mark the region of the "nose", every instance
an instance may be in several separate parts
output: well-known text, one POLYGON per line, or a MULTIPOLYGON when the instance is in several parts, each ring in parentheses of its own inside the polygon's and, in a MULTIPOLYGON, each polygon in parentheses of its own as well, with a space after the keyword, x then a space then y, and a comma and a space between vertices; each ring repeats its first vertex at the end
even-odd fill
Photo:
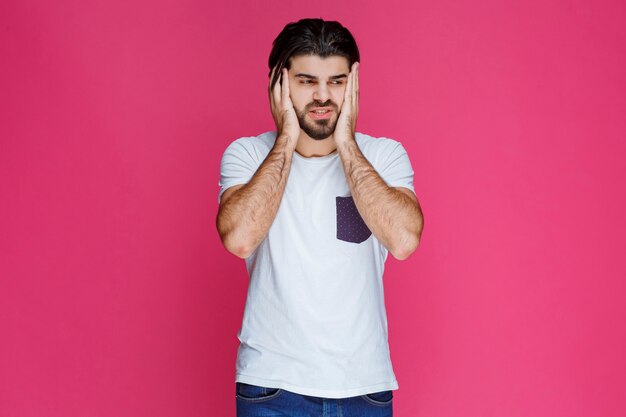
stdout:
POLYGON ((313 93, 313 99, 318 101, 325 102, 328 100, 329 96, 329 92, 328 87, 325 83, 320 83, 322 82, 318 83, 313 93))

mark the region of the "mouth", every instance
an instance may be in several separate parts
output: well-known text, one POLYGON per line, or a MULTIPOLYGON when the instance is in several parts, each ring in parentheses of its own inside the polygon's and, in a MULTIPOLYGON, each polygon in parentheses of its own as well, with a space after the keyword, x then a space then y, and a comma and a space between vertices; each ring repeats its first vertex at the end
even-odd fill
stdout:
POLYGON ((318 107, 320 108, 315 108, 308 112, 309 116, 313 119, 317 120, 326 119, 330 118, 333 112, 332 108, 330 107, 318 107))

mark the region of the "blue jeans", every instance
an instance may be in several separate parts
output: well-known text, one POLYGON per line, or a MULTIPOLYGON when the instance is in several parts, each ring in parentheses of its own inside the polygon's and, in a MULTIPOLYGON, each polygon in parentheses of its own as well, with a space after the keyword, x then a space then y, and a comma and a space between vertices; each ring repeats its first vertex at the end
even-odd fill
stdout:
POLYGON ((302 395, 278 388, 270 388, 236 382, 236 395, 237 417, 392 417, 392 391, 385 391, 358 396, 338 399, 333 399, 302 395))

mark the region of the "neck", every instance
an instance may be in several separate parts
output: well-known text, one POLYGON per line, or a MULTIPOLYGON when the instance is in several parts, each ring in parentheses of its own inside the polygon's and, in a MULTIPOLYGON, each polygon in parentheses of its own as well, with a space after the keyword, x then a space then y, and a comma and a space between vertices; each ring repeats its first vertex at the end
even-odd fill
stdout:
POLYGON ((325 156, 335 151, 337 148, 335 141, 334 134, 325 139, 321 140, 316 140, 311 138, 301 129, 295 151, 303 157, 318 157, 325 156))

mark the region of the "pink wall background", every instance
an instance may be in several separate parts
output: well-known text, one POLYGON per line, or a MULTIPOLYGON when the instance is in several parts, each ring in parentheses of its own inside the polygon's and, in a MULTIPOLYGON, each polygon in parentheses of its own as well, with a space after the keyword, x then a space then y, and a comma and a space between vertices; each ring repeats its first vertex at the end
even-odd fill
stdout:
POLYGON ((400 386, 394 401, 396 416, 467 416, 622 416, 626 414, 626 284, 625 232, 626 180, 626 8, 621 1, 463 1, 307 2, 107 1, 60 1, 4 0, 0 10, 0 417, 133 416, 234 416, 234 364, 247 283, 244 263, 222 249, 215 227, 220 155, 232 139, 273 129, 266 96, 267 58, 272 40, 287 22, 308 16, 340 20, 354 33, 362 51, 360 132, 400 139, 410 154, 426 222, 421 248, 407 261, 388 260, 385 282, 392 358, 400 386))

